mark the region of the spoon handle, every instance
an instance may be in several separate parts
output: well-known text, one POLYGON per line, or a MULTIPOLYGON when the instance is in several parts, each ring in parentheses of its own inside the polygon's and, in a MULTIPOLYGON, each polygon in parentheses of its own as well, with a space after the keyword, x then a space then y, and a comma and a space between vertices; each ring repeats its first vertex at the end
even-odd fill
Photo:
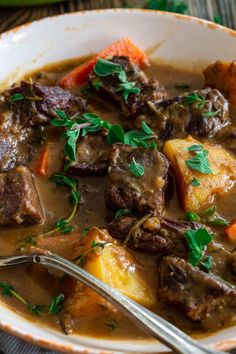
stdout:
POLYGON ((179 353, 188 354, 215 354, 218 352, 202 347, 199 343, 171 324, 167 321, 140 305, 127 297, 81 268, 69 261, 56 255, 46 254, 41 254, 39 255, 32 255, 33 262, 41 264, 61 270, 85 284, 103 297, 121 309, 138 323, 155 337, 172 349, 179 353))

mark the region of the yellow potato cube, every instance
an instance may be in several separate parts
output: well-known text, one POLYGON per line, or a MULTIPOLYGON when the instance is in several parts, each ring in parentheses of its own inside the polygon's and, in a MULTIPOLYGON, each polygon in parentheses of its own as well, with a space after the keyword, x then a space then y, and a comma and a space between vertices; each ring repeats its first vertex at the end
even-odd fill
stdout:
MULTIPOLYGON (((130 251, 121 245, 108 234, 106 230, 100 230, 94 226, 89 232, 74 249, 73 254, 74 258, 82 254, 84 255, 83 260, 83 268, 101 280, 120 291, 122 293, 142 305, 151 308, 155 306, 157 301, 156 292, 156 278, 151 285, 147 278, 146 270, 130 251), (91 248, 92 242, 105 244, 103 249, 99 246, 95 246, 92 253, 91 248)), ((104 312, 104 308, 114 311, 114 307, 101 297, 87 287, 78 282, 75 282, 71 288, 70 295, 67 304, 67 311, 74 316, 80 316, 86 313, 88 308, 90 313, 94 313, 98 314, 104 312)))
POLYGON ((234 184, 236 177, 236 161, 229 153, 220 146, 207 143, 202 144, 202 143, 189 137, 186 139, 175 139, 167 141, 164 145, 163 151, 164 153, 171 163, 171 166, 176 178, 176 182, 180 201, 184 210, 196 211, 204 205, 213 201, 215 195, 226 193, 234 184), (212 172, 207 174, 191 169, 186 165, 186 160, 193 158, 193 152, 188 151, 189 147, 196 144, 201 144, 203 148, 209 152, 207 158, 210 164, 212 172), (194 177, 200 184, 194 187, 193 183, 194 177))

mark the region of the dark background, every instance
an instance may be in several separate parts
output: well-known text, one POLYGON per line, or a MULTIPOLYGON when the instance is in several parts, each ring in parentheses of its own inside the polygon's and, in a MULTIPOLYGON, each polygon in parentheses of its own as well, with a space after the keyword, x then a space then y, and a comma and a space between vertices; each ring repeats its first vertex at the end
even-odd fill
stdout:
MULTIPOLYGON (((24 23, 43 18, 43 17, 50 16, 67 12, 72 12, 80 10, 84 10, 119 7, 119 8, 136 6, 143 7, 147 1, 144 0, 70 0, 72 1, 67 1, 56 4, 49 5, 22 7, 0 7, 0 33, 20 25, 24 23)), ((188 6, 187 13, 190 15, 218 22, 228 27, 236 29, 236 0, 183 0, 188 6)), ((236 354, 236 350, 231 353, 236 354)), ((34 354, 34 350, 30 353, 34 354)), ((15 354, 21 354, 20 352, 15 354)))

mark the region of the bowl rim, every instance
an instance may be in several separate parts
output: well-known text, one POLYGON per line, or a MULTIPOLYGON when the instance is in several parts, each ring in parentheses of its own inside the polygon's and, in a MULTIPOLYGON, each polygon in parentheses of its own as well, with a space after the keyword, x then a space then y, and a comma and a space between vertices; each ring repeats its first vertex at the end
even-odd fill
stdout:
MULTIPOLYGON (((215 23, 209 20, 203 19, 193 16, 171 12, 138 8, 107 8, 103 9, 83 10, 49 16, 36 20, 30 21, 24 24, 15 27, 0 34, 0 44, 3 39, 10 37, 20 30, 25 29, 35 23, 39 23, 49 21, 53 19, 72 16, 81 16, 92 13, 100 14, 101 13, 146 13, 176 18, 177 20, 192 21, 197 25, 206 26, 212 30, 218 29, 236 38, 236 30, 231 29, 220 24, 215 23)), ((87 348, 81 349, 75 349, 69 344, 58 344, 56 341, 48 340, 41 338, 36 338, 36 336, 26 333, 20 329, 4 323, 0 320, 0 329, 7 333, 27 342, 50 350, 57 350, 58 352, 69 353, 75 353, 94 354, 93 349, 87 348)), ((222 340, 213 344, 214 349, 226 351, 230 350, 236 347, 236 340, 222 340)), ((115 352, 110 350, 108 351, 100 350, 99 354, 115 354, 115 352)), ((14 311, 4 303, 0 302, 0 307, 3 306, 7 308, 11 311, 14 311)), ((24 317, 26 321, 30 321, 26 317, 19 315, 20 317, 24 317)), ((161 352, 157 353, 161 354, 161 352)))

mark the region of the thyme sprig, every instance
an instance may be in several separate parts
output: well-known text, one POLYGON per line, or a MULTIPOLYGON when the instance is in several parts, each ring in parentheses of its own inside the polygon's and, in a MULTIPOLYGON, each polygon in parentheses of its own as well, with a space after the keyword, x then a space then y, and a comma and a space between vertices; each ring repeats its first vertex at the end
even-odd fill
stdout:
POLYGON ((81 254, 72 260, 77 264, 77 265, 82 266, 84 265, 86 258, 89 254, 93 254, 97 248, 98 250, 103 250, 107 242, 97 242, 94 240, 92 240, 91 245, 91 247, 85 252, 81 254))
POLYGON ((62 304, 64 300, 64 294, 62 293, 53 298, 48 308, 48 310, 44 311, 44 306, 39 304, 32 304, 21 295, 15 288, 15 287, 8 283, 0 281, 0 287, 2 291, 3 296, 8 297, 13 297, 15 298, 24 305, 26 306, 30 313, 37 316, 42 315, 56 315, 60 312, 62 308, 62 304))

